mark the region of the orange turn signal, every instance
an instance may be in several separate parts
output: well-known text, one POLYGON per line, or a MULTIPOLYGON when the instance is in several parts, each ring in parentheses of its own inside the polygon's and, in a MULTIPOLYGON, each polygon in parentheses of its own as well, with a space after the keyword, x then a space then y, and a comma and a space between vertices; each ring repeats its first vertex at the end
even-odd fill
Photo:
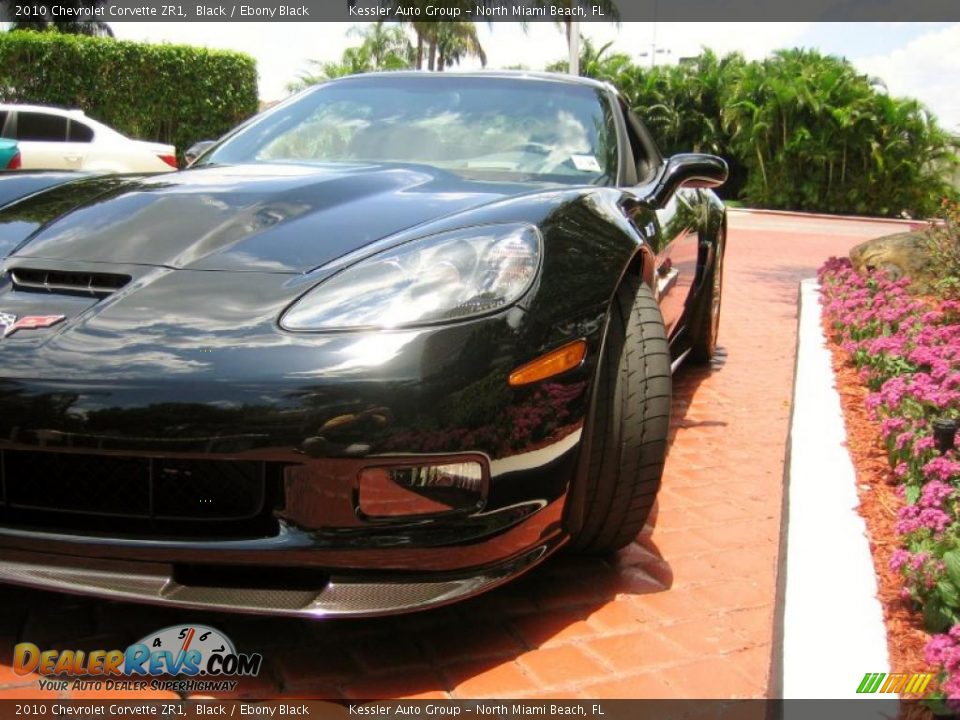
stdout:
POLYGON ((519 386, 529 384, 557 375, 580 365, 585 355, 587 343, 583 340, 576 340, 552 351, 520 367, 511 373, 509 377, 509 386, 519 386))

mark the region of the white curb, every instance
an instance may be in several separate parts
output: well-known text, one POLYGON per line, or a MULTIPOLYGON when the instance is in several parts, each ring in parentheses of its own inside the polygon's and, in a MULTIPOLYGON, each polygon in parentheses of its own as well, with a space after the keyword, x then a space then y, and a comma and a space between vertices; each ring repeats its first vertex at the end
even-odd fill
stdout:
POLYGON ((848 221, 866 223, 886 224, 895 227, 904 226, 909 228, 915 226, 926 226, 930 220, 924 219, 910 219, 847 215, 836 215, 821 213, 741 207, 734 208, 732 207, 727 209, 728 214, 766 215, 787 218, 791 217, 825 219, 833 221, 848 221))
POLYGON ((866 672, 889 672, 886 631, 865 524, 857 511, 858 501, 855 472, 844 442, 846 438, 843 416, 828 349, 820 326, 819 286, 814 279, 801 282, 799 330, 792 416, 790 429, 786 524, 786 554, 782 560, 785 577, 782 659, 782 692, 784 698, 825 698, 884 697, 857 695, 856 690, 866 672))

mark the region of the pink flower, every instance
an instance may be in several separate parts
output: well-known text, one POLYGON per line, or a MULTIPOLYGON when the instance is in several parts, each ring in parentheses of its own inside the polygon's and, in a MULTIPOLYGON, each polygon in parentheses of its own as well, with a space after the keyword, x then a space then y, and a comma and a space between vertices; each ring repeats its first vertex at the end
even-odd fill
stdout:
POLYGON ((925 452, 934 448, 934 439, 930 436, 925 436, 914 441, 913 446, 913 457, 919 457, 925 452))
POLYGON ((890 558, 889 565, 890 569, 895 572, 899 572, 910 559, 911 555, 909 552, 903 549, 896 549, 890 558))
MULTIPOLYGON (((942 483, 946 483, 953 479, 955 480, 960 479, 960 463, 947 456, 942 456, 932 459, 923 466, 923 471, 924 475, 929 481, 938 480, 942 483)), ((932 448, 932 437, 930 443, 932 448)))
POLYGON ((918 505, 923 508, 942 508, 944 501, 951 498, 955 495, 956 491, 954 487, 940 480, 932 480, 923 486, 919 500, 918 505))
POLYGON ((943 664, 944 655, 954 644, 953 638, 949 635, 945 634, 939 634, 931 637, 924 651, 924 656, 926 661, 929 665, 938 666, 943 664))

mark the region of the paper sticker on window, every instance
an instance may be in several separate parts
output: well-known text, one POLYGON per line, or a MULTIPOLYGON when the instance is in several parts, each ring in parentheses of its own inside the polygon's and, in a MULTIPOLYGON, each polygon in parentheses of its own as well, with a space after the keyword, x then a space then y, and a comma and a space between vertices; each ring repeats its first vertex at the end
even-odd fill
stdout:
POLYGON ((601 168, 596 158, 591 155, 572 155, 571 159, 576 169, 581 171, 601 173, 601 168))

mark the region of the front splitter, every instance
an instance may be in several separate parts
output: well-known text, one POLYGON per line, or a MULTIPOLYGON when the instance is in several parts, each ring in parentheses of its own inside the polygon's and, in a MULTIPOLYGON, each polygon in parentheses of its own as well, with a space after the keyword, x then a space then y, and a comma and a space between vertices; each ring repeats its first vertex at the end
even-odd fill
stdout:
POLYGON ((190 609, 315 618, 336 617, 372 617, 411 612, 451 603, 489 590, 525 572, 563 543, 558 539, 539 546, 495 567, 462 577, 382 579, 353 579, 334 574, 320 589, 249 586, 225 586, 181 583, 176 580, 173 566, 159 563, 134 563, 122 561, 99 561, 84 567, 64 564, 63 558, 43 553, 3 551, 0 560, 0 582, 116 600, 139 602, 190 609))

